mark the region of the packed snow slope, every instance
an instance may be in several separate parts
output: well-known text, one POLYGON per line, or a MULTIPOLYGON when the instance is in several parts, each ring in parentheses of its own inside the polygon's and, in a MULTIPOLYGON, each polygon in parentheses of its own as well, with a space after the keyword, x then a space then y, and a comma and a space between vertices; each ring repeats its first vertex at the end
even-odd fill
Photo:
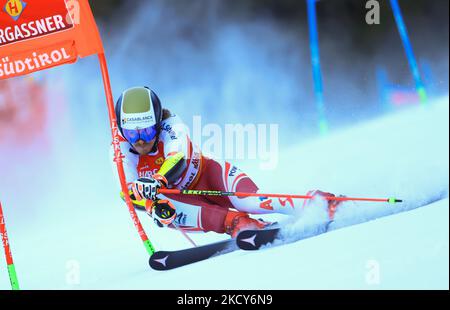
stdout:
MULTIPOLYGON (((253 177, 264 192, 303 193, 316 188, 350 196, 395 197, 403 199, 404 203, 396 205, 373 203, 346 203, 339 211, 329 233, 256 252, 239 251, 186 267, 166 272, 152 271, 147 264, 147 255, 131 222, 127 211, 117 194, 108 158, 108 142, 84 140, 68 145, 67 140, 75 137, 74 129, 60 117, 57 129, 50 132, 52 146, 43 157, 33 150, 25 150, 36 155, 31 159, 21 161, 20 152, 6 148, 1 163, 7 172, 0 182, 4 195, 3 200, 12 249, 21 286, 25 289, 297 289, 373 288, 378 289, 448 289, 449 242, 448 213, 448 131, 448 95, 424 107, 413 107, 333 133, 326 137, 299 144, 293 132, 291 148, 281 150, 276 171, 261 171, 257 161, 243 161, 238 164, 253 177)), ((266 218, 287 222, 284 234, 291 239, 299 239, 319 231, 325 210, 320 205, 307 209, 295 220, 274 216, 266 218)), ((191 246, 178 232, 156 228, 143 213, 143 224, 157 249, 175 249, 191 246)), ((192 235, 195 241, 201 244, 226 237, 211 233, 192 235)), ((0 260, 0 289, 7 289, 9 285, 3 256, 0 260)))
POLYGON ((175 289, 277 289, 448 289, 448 254, 449 250, 448 227, 448 198, 407 213, 394 215, 363 224, 353 226, 294 243, 253 252, 232 253, 171 272, 144 273, 108 287, 114 288, 142 288, 142 283, 151 282, 162 284, 157 288, 175 289))

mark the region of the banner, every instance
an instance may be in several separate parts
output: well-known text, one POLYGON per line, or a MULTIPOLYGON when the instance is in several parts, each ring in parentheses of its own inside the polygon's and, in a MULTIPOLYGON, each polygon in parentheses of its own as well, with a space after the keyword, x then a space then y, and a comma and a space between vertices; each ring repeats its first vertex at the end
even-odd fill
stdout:
POLYGON ((116 162, 122 189, 130 215, 147 251, 151 255, 155 252, 154 248, 143 228, 129 196, 121 155, 119 141, 119 133, 114 109, 114 105, 106 59, 98 29, 90 8, 88 0, 0 0, 0 79, 6 79, 65 64, 74 62, 80 57, 86 57, 94 54, 98 55, 105 90, 116 162))
POLYGON ((0 0, 0 79, 5 79, 69 63, 73 63, 80 57, 103 53, 103 47, 98 30, 87 0, 0 0))

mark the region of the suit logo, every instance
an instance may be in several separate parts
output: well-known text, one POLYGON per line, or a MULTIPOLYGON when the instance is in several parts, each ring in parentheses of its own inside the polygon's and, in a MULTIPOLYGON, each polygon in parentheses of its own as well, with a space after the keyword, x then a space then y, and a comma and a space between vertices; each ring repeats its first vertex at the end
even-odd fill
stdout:
POLYGON ((158 157, 160 158, 156 159, 155 164, 158 165, 162 165, 163 164, 165 159, 163 158, 165 157, 158 157))
POLYGON ((292 208, 294 208, 294 203, 292 197, 289 197, 285 199, 279 198, 280 205, 281 204, 284 208, 286 205, 286 203, 289 203, 292 208))
POLYGON ((235 175, 237 171, 237 167, 235 166, 233 166, 229 173, 229 177, 233 177, 235 175))
POLYGON ((187 216, 188 215, 186 215, 182 212, 179 214, 177 214, 176 221, 179 224, 177 225, 186 226, 187 216))
POLYGON ((274 210, 274 209, 272 205, 272 200, 267 200, 260 203, 260 208, 263 209, 270 210, 274 210))

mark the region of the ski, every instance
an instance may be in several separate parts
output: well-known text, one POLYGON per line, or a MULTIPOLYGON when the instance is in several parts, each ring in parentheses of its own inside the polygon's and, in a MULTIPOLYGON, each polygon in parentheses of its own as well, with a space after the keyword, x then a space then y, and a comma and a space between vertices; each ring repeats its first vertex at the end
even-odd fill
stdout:
MULTIPOLYGON (((273 226, 266 228, 262 230, 246 230, 239 233, 236 239, 236 243, 239 249, 250 251, 259 250, 262 246, 266 245, 270 245, 278 240, 289 243, 295 242, 317 236, 324 233, 327 233, 333 221, 329 221, 322 224, 318 224, 314 232, 305 233, 300 236, 298 236, 294 239, 288 241, 283 239, 279 233, 282 227, 278 225, 273 226)), ((443 199, 445 194, 441 192, 441 194, 426 200, 420 203, 417 207, 419 207, 427 205, 443 199)), ((352 224, 351 226, 356 224, 352 224)))
MULTIPOLYGON (((272 225, 262 230, 246 230, 239 233, 236 239, 229 239, 197 247, 173 251, 160 251, 156 252, 150 257, 149 264, 155 270, 169 270, 205 260, 210 258, 235 251, 240 249, 250 251, 258 250, 265 245, 269 245, 278 240, 283 241, 280 231, 282 227, 277 223, 273 223, 272 225)), ((283 240, 290 243, 317 236, 328 231, 333 221, 330 221, 317 226, 313 232, 305 233, 292 240, 283 240)), ((420 205, 425 205, 436 201, 443 198, 439 197, 428 200, 420 205)))
POLYGON ((249 251, 258 250, 265 245, 269 245, 273 244, 277 240, 288 243, 295 242, 305 239, 317 236, 328 231, 330 225, 334 221, 328 221, 324 223, 316 226, 314 231, 310 232, 306 232, 299 236, 294 239, 288 241, 284 239, 280 232, 283 227, 277 224, 261 230, 246 230, 239 233, 236 239, 236 243, 239 249, 245 250, 249 251))
POLYGON ((235 251, 235 250, 239 249, 236 245, 235 239, 228 239, 221 241, 201 246, 181 250, 169 251, 157 251, 150 257, 149 262, 150 267, 155 270, 162 271, 169 270, 184 266, 201 261, 217 256, 235 251))
POLYGON ((277 227, 268 228, 261 230, 246 230, 239 233, 236 239, 236 243, 239 248, 243 250, 258 250, 264 245, 273 243, 277 238, 281 227, 277 226, 277 227))

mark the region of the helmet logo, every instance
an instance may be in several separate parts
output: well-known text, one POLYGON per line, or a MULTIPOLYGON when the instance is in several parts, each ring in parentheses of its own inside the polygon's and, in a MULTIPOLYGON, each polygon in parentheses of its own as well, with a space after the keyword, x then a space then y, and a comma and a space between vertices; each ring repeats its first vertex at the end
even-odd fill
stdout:
POLYGON ((27 4, 21 0, 8 0, 6 4, 3 9, 15 22, 19 19, 27 4))
MULTIPOLYGON (((149 115, 148 116, 142 117, 126 117, 122 119, 122 125, 128 124, 133 125, 140 125, 143 123, 153 122, 154 120, 153 116, 149 115)), ((142 128, 149 127, 147 126, 143 126, 142 128)))

